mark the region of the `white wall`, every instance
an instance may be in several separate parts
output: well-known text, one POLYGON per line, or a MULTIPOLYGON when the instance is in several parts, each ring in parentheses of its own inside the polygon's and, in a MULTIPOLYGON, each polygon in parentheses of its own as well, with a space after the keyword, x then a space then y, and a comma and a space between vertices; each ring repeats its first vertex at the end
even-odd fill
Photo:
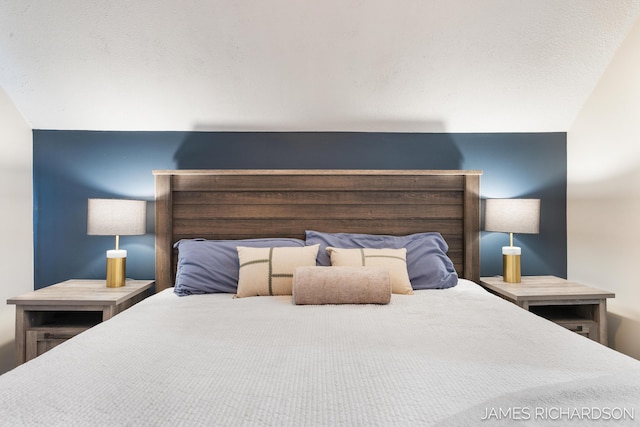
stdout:
POLYGON ((640 359, 640 243, 640 54, 640 21, 637 21, 579 114, 568 133, 568 278, 615 292, 617 297, 609 302, 609 343, 617 350, 640 359))
POLYGON ((14 368, 14 347, 15 307, 5 304, 8 298, 33 290, 33 226, 32 153, 32 133, 30 128, 2 88, 0 90, 0 262, 0 374, 14 368))

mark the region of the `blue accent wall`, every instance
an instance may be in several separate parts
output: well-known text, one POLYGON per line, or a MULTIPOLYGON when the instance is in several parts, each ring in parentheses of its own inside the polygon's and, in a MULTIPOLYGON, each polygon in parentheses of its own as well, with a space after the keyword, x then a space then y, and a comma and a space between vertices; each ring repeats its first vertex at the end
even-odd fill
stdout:
MULTIPOLYGON (((515 244, 522 247, 522 275, 552 274, 566 278, 566 133, 495 133, 485 134, 427 133, 291 132, 115 132, 35 130, 33 134, 35 283, 36 289, 70 278, 105 278, 105 250, 114 248, 114 237, 88 236, 86 232, 87 198, 136 198, 149 200, 147 235, 121 237, 120 247, 128 250, 127 277, 139 279, 154 278, 154 245, 153 224, 154 169, 275 169, 284 168, 307 169, 479 169, 484 171, 481 181, 481 198, 503 198, 528 197, 541 199, 541 229, 538 235, 515 235, 515 244)), ((501 247, 508 244, 508 234, 481 232, 481 275, 501 274, 501 247)))

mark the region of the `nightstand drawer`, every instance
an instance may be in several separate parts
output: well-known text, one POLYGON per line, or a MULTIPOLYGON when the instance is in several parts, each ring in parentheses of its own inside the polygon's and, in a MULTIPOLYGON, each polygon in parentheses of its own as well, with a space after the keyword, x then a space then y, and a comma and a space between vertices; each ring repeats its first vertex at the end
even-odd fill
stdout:
POLYGON ((92 326, 70 326, 66 327, 48 327, 34 328, 26 331, 26 361, 30 360, 42 354, 69 339, 90 328, 92 326))
POLYGON ((530 306, 530 311, 574 332, 594 340, 599 341, 598 327, 598 323, 593 320, 595 315, 596 306, 591 304, 583 305, 564 305, 542 306, 530 306))
POLYGON ((585 320, 554 320, 554 324, 555 323, 568 329, 571 331, 596 341, 599 341, 598 332, 598 326, 597 322, 593 321, 585 320))

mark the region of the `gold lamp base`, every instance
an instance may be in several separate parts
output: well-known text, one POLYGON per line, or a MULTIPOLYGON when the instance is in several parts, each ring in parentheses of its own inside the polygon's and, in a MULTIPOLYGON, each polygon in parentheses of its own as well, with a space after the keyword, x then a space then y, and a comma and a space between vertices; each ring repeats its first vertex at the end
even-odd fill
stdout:
POLYGON ((518 247, 508 246, 510 247, 503 247, 503 280, 508 283, 521 283, 521 266, 520 268, 521 249, 518 247))
POLYGON ((505 282, 512 283, 521 283, 520 255, 503 255, 503 277, 505 282))
POLYGON ((115 288, 125 286, 126 268, 126 257, 107 257, 107 267, 106 282, 106 286, 110 288, 115 288))

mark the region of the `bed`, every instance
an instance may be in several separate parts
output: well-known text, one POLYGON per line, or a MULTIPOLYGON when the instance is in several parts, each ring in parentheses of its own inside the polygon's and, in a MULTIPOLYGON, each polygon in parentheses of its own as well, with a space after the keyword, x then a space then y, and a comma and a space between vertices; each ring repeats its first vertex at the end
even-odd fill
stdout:
POLYGON ((479 278, 480 171, 212 171, 156 171, 156 294, 109 320, 98 325, 0 377, 0 420, 7 425, 437 425, 511 425, 514 421, 545 425, 577 420, 581 425, 611 420, 632 425, 639 418, 640 362, 560 327, 491 294, 477 285, 479 278), (185 261, 176 242, 260 239, 306 239, 310 230, 320 233, 395 237, 437 232, 447 243, 447 255, 457 274, 455 285, 438 289, 415 289, 412 294, 392 294, 388 304, 293 304, 291 295, 235 297, 231 292, 176 295, 185 261))

